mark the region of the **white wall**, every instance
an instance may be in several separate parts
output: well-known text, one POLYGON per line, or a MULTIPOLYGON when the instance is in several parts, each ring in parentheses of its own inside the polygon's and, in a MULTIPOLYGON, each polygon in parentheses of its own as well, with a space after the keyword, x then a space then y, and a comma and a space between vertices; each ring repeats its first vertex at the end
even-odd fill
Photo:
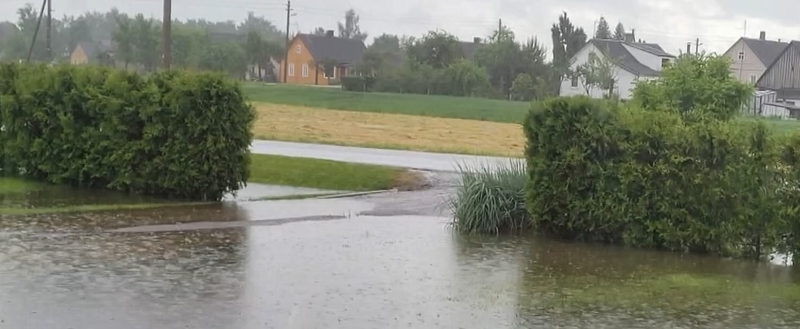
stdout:
MULTIPOLYGON (((636 75, 623 69, 616 67, 615 71, 617 83, 615 92, 618 93, 621 99, 630 99, 632 95, 632 91, 636 81, 636 75)), ((600 58, 604 56, 594 45, 590 43, 575 55, 574 61, 570 66, 570 70, 574 70, 579 66, 588 62, 590 52, 593 52, 600 58)), ((571 96, 587 95, 586 90, 579 78, 577 87, 572 87, 572 82, 570 78, 566 78, 561 82, 560 95, 568 97, 571 96)), ((603 98, 603 91, 593 87, 589 92, 589 96, 593 98, 603 98)))

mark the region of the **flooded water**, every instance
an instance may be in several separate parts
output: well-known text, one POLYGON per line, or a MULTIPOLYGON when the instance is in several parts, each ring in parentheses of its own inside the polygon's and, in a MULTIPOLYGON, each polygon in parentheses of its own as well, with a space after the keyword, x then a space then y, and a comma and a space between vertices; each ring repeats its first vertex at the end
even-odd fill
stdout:
POLYGON ((356 200, 291 200, 77 214, 0 217, 0 328, 487 328, 800 328, 800 275, 790 267, 695 256, 553 241, 532 236, 512 237, 464 237, 449 231, 446 218, 418 216, 370 217, 356 214, 373 211, 374 204, 356 200))

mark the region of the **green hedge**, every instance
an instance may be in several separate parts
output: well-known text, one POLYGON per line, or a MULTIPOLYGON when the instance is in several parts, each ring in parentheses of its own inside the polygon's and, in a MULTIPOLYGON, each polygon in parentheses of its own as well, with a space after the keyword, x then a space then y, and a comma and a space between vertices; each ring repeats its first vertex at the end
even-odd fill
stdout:
POLYGON ((788 142, 776 141, 762 123, 712 120, 693 122, 683 120, 681 113, 641 110, 581 97, 553 99, 534 106, 523 125, 528 141, 526 153, 528 171, 527 204, 535 227, 547 233, 565 238, 627 244, 634 246, 758 258, 771 251, 796 249, 795 234, 800 228, 797 219, 800 212, 799 181, 800 138, 788 142))
POLYGON ((347 91, 364 92, 371 92, 375 85, 376 79, 373 77, 342 77, 341 80, 342 89, 347 91))
POLYGON ((248 178, 249 147, 252 139, 251 127, 256 113, 246 101, 238 83, 217 74, 202 73, 197 74, 174 71, 152 75, 146 78, 130 72, 87 66, 58 66, 3 64, 0 68, 0 103, 3 129, 1 134, 3 170, 5 175, 19 175, 56 184, 103 188, 179 199, 202 200, 219 200, 224 194, 238 190, 248 178))

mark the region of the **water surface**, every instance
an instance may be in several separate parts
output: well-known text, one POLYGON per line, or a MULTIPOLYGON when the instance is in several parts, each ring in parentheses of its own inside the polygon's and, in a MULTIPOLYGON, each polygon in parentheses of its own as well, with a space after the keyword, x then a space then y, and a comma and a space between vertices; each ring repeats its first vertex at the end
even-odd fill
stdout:
POLYGON ((65 215, 0 217, 0 324, 12 328, 476 328, 800 328, 800 276, 789 267, 661 252, 552 241, 535 237, 462 237, 451 233, 444 218, 415 216, 371 217, 355 215, 370 209, 370 205, 348 200, 306 200, 298 201, 260 202, 169 209, 65 215), (283 218, 300 218, 270 225, 164 232, 141 229, 116 234, 113 230, 141 225, 205 222, 279 221, 283 218), (338 219, 302 221, 302 217, 332 215, 338 219))

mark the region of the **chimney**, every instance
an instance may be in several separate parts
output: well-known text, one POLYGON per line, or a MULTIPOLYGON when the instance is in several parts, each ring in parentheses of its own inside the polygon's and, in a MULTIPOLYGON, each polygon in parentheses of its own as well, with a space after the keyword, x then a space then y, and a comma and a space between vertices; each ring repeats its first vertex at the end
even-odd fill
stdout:
POLYGON ((333 37, 334 35, 334 31, 332 30, 327 30, 325 34, 328 37, 333 37))
POLYGON ((691 42, 687 42, 687 54, 691 54, 692 43, 691 42))
POLYGON ((473 41, 476 45, 477 44, 481 43, 482 39, 479 37, 474 37, 473 41))
POLYGON ((766 40, 766 33, 765 31, 761 31, 759 37, 760 40, 766 40))

